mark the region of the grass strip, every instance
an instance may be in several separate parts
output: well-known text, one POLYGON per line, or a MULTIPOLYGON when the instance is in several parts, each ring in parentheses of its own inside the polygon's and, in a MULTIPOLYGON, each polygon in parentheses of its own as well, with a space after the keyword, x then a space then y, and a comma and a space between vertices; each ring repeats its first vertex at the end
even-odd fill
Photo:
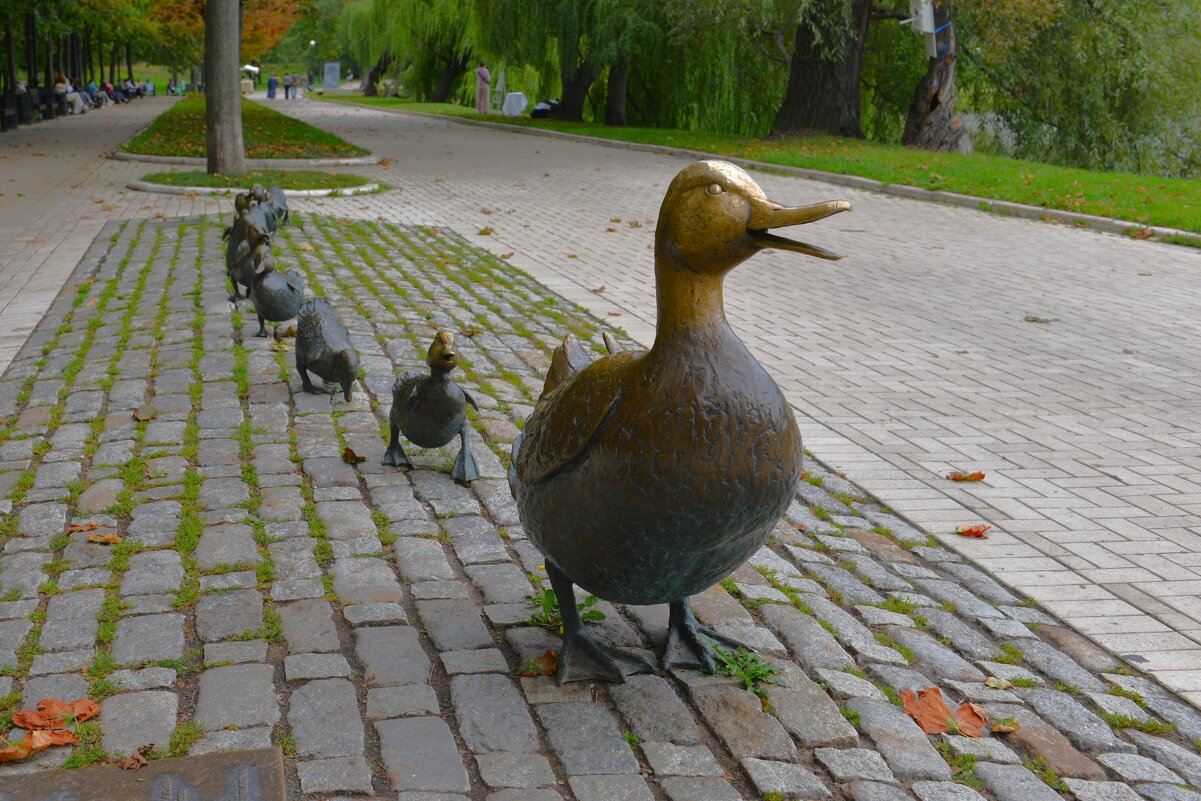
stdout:
MULTIPOLYGON (((242 110, 245 154, 247 158, 278 158, 289 159, 350 157, 367 155, 368 151, 347 142, 333 134, 255 103, 243 99, 242 110)), ((145 130, 124 144, 121 149, 126 152, 144 155, 198 157, 206 157, 206 108, 204 95, 194 95, 177 102, 162 114, 145 130)))
POLYGON ((395 98, 372 98, 325 95, 322 100, 429 113, 516 125, 626 142, 661 145, 878 180, 885 183, 918 187, 1124 220, 1147 226, 1170 227, 1201 234, 1201 180, 1091 171, 986 154, 941 153, 826 135, 761 139, 722 134, 671 129, 627 127, 476 114, 466 107, 450 104, 418 103, 395 98))
POLYGON ((248 171, 235 175, 210 174, 202 170, 158 172, 144 176, 141 180, 151 183, 170 186, 225 188, 247 190, 255 184, 266 186, 277 185, 286 190, 339 189, 360 187, 371 183, 371 179, 356 174, 315 171, 290 171, 266 169, 248 171))

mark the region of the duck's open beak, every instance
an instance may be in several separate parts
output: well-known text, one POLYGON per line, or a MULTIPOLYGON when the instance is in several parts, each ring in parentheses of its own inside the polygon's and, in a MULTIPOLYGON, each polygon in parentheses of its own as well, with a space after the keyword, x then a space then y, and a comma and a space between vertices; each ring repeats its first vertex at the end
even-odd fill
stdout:
POLYGON ((852 210, 851 204, 845 201, 832 201, 801 207, 784 207, 766 200, 750 198, 751 213, 747 228, 748 237, 753 245, 760 248, 772 248, 800 253, 830 260, 839 260, 841 256, 819 247, 795 241, 770 233, 770 229, 814 222, 838 213, 852 210))

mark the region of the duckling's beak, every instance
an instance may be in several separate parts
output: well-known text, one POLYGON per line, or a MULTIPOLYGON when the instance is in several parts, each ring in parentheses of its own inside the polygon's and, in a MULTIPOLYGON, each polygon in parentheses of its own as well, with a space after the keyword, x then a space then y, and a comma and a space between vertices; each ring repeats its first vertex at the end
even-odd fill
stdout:
POLYGON ((829 260, 839 260, 841 256, 819 247, 795 241, 770 233, 770 229, 814 222, 841 212, 850 211, 852 207, 847 201, 832 201, 801 207, 784 207, 766 200, 748 197, 751 207, 750 219, 747 226, 748 239, 758 248, 772 248, 796 252, 829 260))

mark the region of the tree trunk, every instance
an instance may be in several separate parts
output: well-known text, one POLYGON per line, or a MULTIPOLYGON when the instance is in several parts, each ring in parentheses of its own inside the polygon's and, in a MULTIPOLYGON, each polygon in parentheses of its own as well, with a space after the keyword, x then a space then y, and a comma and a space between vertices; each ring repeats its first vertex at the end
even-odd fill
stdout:
POLYGON ((822 27, 822 34, 819 38, 809 24, 798 24, 786 93, 773 126, 772 135, 785 135, 817 131, 843 136, 862 138, 860 90, 860 72, 870 8, 870 0, 852 0, 850 26, 844 26, 842 20, 829 16, 821 17, 813 23, 822 27), (828 58, 822 51, 822 41, 840 43, 839 51, 828 58))
POLYGON ((109 69, 109 82, 115 86, 117 83, 117 68, 119 56, 119 48, 118 44, 114 43, 112 48, 109 69))
POLYGON ((132 56, 132 51, 131 44, 127 42, 124 47, 125 60, 127 72, 127 76, 130 81, 133 81, 132 56))
POLYGON ((374 97, 379 95, 377 85, 383 74, 391 65, 394 59, 390 52, 385 51, 377 62, 367 73, 364 77, 361 83, 361 91, 365 97, 374 97))
POLYGON ((6 92, 11 93, 15 91, 16 85, 16 64, 14 47, 11 15, 6 15, 4 23, 5 44, 6 54, 5 70, 6 82, 6 92))
POLYGON ((606 125, 623 126, 627 125, 626 108, 626 100, 629 69, 627 60, 622 58, 609 67, 606 102, 605 121, 606 125))
POLYGON ((53 37, 48 32, 46 40, 47 48, 46 48, 45 71, 44 75, 45 79, 45 86, 47 90, 51 89, 54 85, 56 76, 53 73, 53 37))
POLYGON ((205 70, 206 82, 207 172, 234 175, 243 173, 245 169, 239 73, 240 39, 240 5, 238 0, 208 0, 205 11, 205 70))
POLYGON ((26 15, 26 68, 29 88, 38 88, 38 64, 36 18, 32 11, 26 15))
POLYGON ((97 69, 97 77, 96 79, 98 84, 104 82, 104 52, 102 34, 98 29, 96 36, 95 56, 97 69))
POLYGON ((468 68, 469 63, 468 58, 451 53, 445 60, 445 65, 438 78, 430 102, 439 103, 446 103, 455 79, 468 68))
POLYGON ((584 105, 587 99, 588 91, 595 79, 595 71, 591 65, 586 64, 577 68, 569 78, 565 77, 563 81, 563 96, 560 104, 554 113, 556 118, 569 121, 582 121, 584 105))
POLYGON ((952 151, 968 153, 972 151, 971 138, 954 109, 957 94, 955 86, 956 48, 954 28, 950 23, 950 10, 947 3, 941 2, 934 6, 936 28, 942 29, 936 36, 938 51, 936 57, 930 59, 927 72, 918 85, 908 115, 902 139, 902 144, 934 151, 952 151))

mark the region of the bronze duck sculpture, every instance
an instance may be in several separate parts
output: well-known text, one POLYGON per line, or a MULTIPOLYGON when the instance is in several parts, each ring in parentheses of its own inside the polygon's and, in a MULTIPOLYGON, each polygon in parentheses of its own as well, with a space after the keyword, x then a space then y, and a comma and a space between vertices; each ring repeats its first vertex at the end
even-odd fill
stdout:
POLYGON ((290 269, 284 273, 278 272, 269 241, 263 239, 255 248, 253 256, 253 278, 247 293, 254 305, 260 327, 255 336, 262 337, 268 336, 265 326, 266 320, 278 324, 296 317, 304 300, 305 277, 298 270, 290 269))
POLYGON ((794 495, 802 464, 802 444, 792 411, 773 380, 732 330, 723 312, 722 281, 730 270, 765 247, 830 259, 840 258, 826 250, 771 234, 769 229, 816 221, 851 208, 843 200, 790 209, 771 202, 746 172, 724 161, 702 161, 688 166, 671 182, 660 211, 654 246, 658 326, 651 350, 617 352, 607 336, 611 354, 590 363, 587 351, 569 335, 555 353, 543 393, 513 448, 509 480, 527 536, 541 550, 561 611, 565 637, 558 662, 558 680, 600 679, 621 682, 629 673, 653 671, 653 666, 637 655, 601 647, 585 633, 574 603, 574 584, 605 600, 633 605, 670 604, 665 669, 677 664, 715 669, 711 641, 740 645, 698 624, 687 600, 729 574, 759 549, 794 495), (593 666, 575 664, 577 646, 589 656, 593 666), (699 659, 676 655, 685 642, 699 659))
POLYGON ((312 383, 309 374, 310 370, 327 382, 339 384, 347 402, 351 401, 353 385, 358 376, 359 359, 351 341, 349 334, 332 305, 323 298, 314 298, 303 303, 297 314, 297 333, 295 351, 296 366, 302 379, 302 387, 305 392, 319 394, 323 392, 312 383))
POLYGON ((459 363, 459 357, 454 348, 454 333, 443 330, 437 333, 427 352, 426 362, 430 371, 429 376, 417 371, 407 371, 396 378, 392 387, 393 400, 390 412, 390 442, 383 458, 383 465, 412 466, 398 439, 401 433, 416 446, 427 448, 443 447, 458 435, 461 447, 451 472, 453 480, 469 482, 477 480, 479 475, 470 447, 469 437, 470 427, 466 417, 466 405, 478 409, 475 399, 448 376, 459 363))

